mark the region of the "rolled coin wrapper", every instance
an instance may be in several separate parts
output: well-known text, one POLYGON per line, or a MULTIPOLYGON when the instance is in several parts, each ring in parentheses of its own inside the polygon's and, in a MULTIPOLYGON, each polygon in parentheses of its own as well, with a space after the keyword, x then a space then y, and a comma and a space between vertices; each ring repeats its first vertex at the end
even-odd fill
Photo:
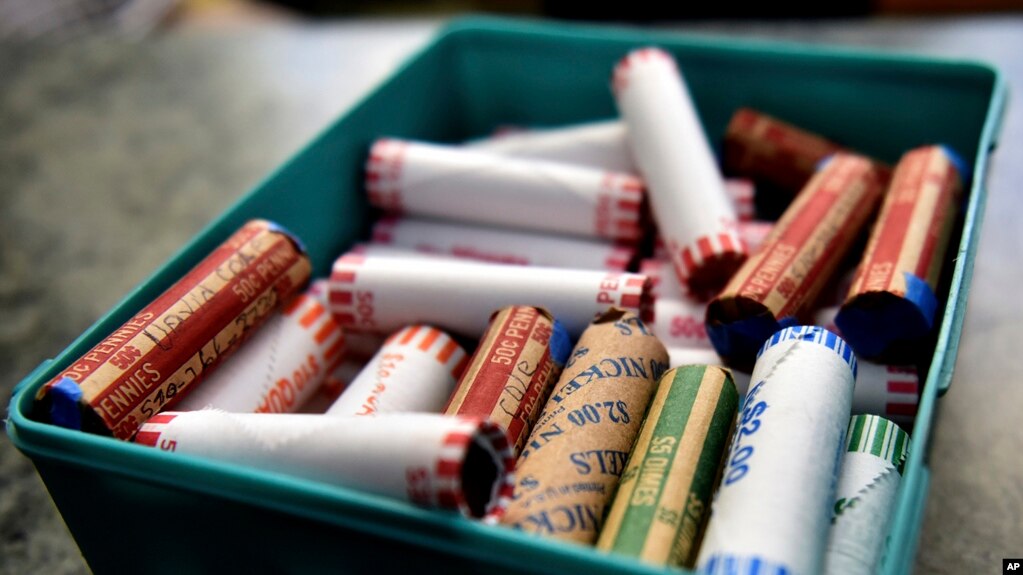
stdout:
POLYGON ((679 296, 674 298, 661 297, 656 299, 654 303, 654 320, 651 324, 651 329, 666 347, 676 347, 701 348, 713 349, 703 322, 707 305, 684 296, 679 296))
POLYGON ((748 108, 740 108, 733 116, 726 130, 723 147, 723 166, 726 173, 751 179, 759 183, 766 184, 787 193, 789 197, 795 196, 813 175, 819 162, 828 156, 840 151, 840 146, 822 137, 777 119, 748 108))
POLYGON ((512 158, 482 151, 399 140, 381 139, 372 146, 366 168, 366 188, 372 205, 389 211, 454 220, 591 237, 636 241, 641 237, 640 215, 644 194, 642 181, 632 175, 546 161, 512 158))
POLYGON ((815 574, 822 571, 835 483, 845 445, 845 434, 849 419, 857 363, 851 349, 839 337, 819 327, 795 326, 777 332, 764 344, 752 374, 752 385, 747 393, 696 565, 701 573, 755 573, 751 570, 729 570, 730 566, 760 562, 794 575, 815 574))
POLYGON ((751 180, 744 178, 725 178, 724 182, 726 193, 733 203, 738 221, 742 222, 747 221, 753 221, 756 215, 755 198, 755 187, 751 180))
POLYGON ((492 314, 491 322, 452 395, 444 408, 444 414, 451 415, 484 417, 502 426, 507 432, 515 454, 519 454, 547 398, 563 367, 571 349, 570 339, 558 322, 545 309, 527 306, 507 306, 492 314))
POLYGON ((371 418, 338 418, 307 414, 233 414, 212 410, 190 412, 169 412, 153 417, 143 425, 134 441, 168 451, 219 460, 360 490, 428 507, 446 509, 474 518, 497 511, 512 489, 514 459, 501 427, 480 419, 448 417, 434 414, 394 414, 371 418))
POLYGON ((373 242, 410 249, 422 252, 497 263, 602 270, 625 271, 636 254, 635 247, 611 243, 557 236, 410 218, 392 218, 383 218, 374 225, 372 236, 373 242))
MULTIPOLYGON (((908 427, 912 425, 918 408, 919 398, 919 378, 915 366, 890 366, 859 360, 851 410, 852 414, 870 414, 881 415, 908 427)), ((723 359, 712 349, 695 348, 668 347, 669 367, 674 368, 685 365, 700 364, 725 366, 723 359)), ((744 397, 749 387, 751 373, 731 368, 733 380, 740 395, 744 397)))
POLYGON ((441 412, 464 368, 468 358, 461 346, 447 334, 436 328, 424 325, 413 325, 400 330, 389 337, 383 346, 326 412, 329 416, 369 416, 386 413, 415 412, 441 412))
POLYGON ((612 305, 636 311, 648 318, 651 310, 646 277, 637 274, 533 267, 494 265, 471 262, 428 260, 421 258, 364 256, 351 253, 342 256, 335 262, 330 282, 330 300, 333 312, 346 330, 390 333, 412 322, 427 323, 474 338, 482 334, 493 311, 512 302, 527 302, 547 308, 573 336, 580 334, 595 316, 612 305))
POLYGON ((888 192, 847 298, 835 320, 847 340, 861 357, 898 362, 913 362, 919 358, 922 343, 932 332, 938 301, 935 294, 962 191, 960 172, 964 162, 948 149, 938 145, 914 149, 905 154, 897 166, 888 192))
POLYGON ((669 370, 661 379, 624 473, 597 545, 598 549, 634 557, 652 564, 691 566, 695 560, 706 519, 709 514, 712 495, 735 422, 738 404, 738 395, 728 371, 718 367, 695 365, 669 370))
POLYGON ((892 422, 874 415, 859 415, 852 418, 849 425, 846 449, 839 476, 823 572, 830 575, 876 574, 880 568, 903 469, 910 445, 909 435, 892 422))
POLYGON ((252 219, 167 290, 40 389, 36 397, 38 416, 62 427, 108 434, 128 440, 145 420, 184 396, 242 342, 282 303, 301 291, 311 273, 311 265, 298 240, 271 222, 252 219))
POLYGON ((634 313, 612 308, 592 323, 579 340, 565 369, 546 403, 517 463, 517 482, 513 498, 503 515, 495 518, 514 528, 544 536, 593 544, 599 531, 605 507, 609 504, 659 377, 666 368, 667 357, 663 346, 634 313))
POLYGON ((616 119, 554 128, 533 129, 502 133, 493 137, 469 142, 466 147, 506 156, 552 161, 626 173, 638 173, 627 143, 625 125, 616 119))
POLYGON ((880 199, 886 179, 885 170, 864 157, 841 153, 834 156, 811 180, 776 224, 759 250, 751 256, 708 307, 706 316, 707 330, 714 347, 729 364, 744 369, 751 368, 756 353, 766 339, 781 328, 797 323, 798 317, 815 299, 867 223, 880 199))
POLYGON ((324 414, 362 370, 365 365, 365 360, 352 358, 346 356, 327 376, 315 394, 306 401, 297 411, 298 413, 317 414, 324 414))
POLYGON ((284 413, 296 411, 313 396, 343 357, 345 338, 337 322, 316 297, 305 293, 291 302, 279 313, 275 313, 255 335, 218 369, 175 406, 177 411, 189 411, 206 408, 213 408, 236 413, 284 413))
POLYGON ((654 218, 664 238, 677 274, 695 297, 705 299, 717 292, 747 257, 736 229, 736 215, 685 84, 671 56, 655 47, 631 52, 617 64, 614 72, 613 87, 619 110, 626 124, 631 149, 647 186, 654 218))

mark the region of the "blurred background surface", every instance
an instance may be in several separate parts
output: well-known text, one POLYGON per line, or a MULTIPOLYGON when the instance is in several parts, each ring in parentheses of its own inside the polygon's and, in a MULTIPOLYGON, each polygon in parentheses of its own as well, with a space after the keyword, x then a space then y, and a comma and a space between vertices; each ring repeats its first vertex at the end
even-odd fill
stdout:
MULTIPOLYGON (((0 396, 5 404, 15 383, 43 359, 53 356, 218 214, 368 91, 451 17, 467 10, 642 26, 676 31, 869 47, 985 61, 998 67, 1015 90, 990 173, 990 193, 954 386, 941 403, 930 461, 934 474, 917 560, 918 573, 997 573, 1003 557, 1023 557, 1023 467, 1015 457, 1023 448, 1023 428, 1013 423, 1023 399, 1023 364, 1018 358, 1023 307, 1020 302, 1023 202, 1017 189, 1023 177, 1023 126, 1019 93, 1023 80, 1023 1, 890 0, 820 3, 816 14, 798 10, 796 2, 735 2, 683 3, 667 8, 653 2, 628 2, 628 14, 554 1, 367 1, 288 0, 278 3, 231 0, 0 0, 0 337, 0 396)), ((79 573, 89 571, 30 463, 5 438, 0 440, 0 573, 79 573)))

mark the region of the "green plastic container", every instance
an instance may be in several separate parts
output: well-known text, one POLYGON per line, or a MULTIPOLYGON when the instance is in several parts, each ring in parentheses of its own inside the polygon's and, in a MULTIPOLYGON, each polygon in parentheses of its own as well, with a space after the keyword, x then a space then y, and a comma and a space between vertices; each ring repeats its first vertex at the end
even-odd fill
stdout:
POLYGON ((951 145, 971 164, 974 173, 961 233, 947 257, 955 263, 936 348, 913 431, 914 441, 897 506, 886 573, 901 573, 911 568, 930 479, 927 456, 936 398, 948 388, 954 367, 985 197, 985 175, 989 152, 994 148, 1007 92, 999 73, 987 65, 769 43, 756 43, 634 31, 488 19, 466 19, 449 26, 382 85, 216 221, 53 360, 45 361, 16 387, 6 430, 16 445, 32 459, 90 566, 97 572, 136 570, 177 573, 228 567, 231 571, 358 572, 424 571, 506 573, 647 573, 664 572, 626 559, 602 555, 587 547, 537 539, 351 490, 161 451, 28 420, 35 390, 175 281, 243 222, 256 216, 276 220, 304 239, 318 275, 325 275, 334 257, 366 231, 368 208, 361 189, 362 166, 370 141, 381 135, 454 142, 487 133, 500 124, 564 124, 616 116, 609 80, 613 64, 631 48, 656 44, 672 52, 680 63, 710 138, 718 141, 733 110, 743 105, 759 108, 893 163, 905 149, 936 141, 951 145))

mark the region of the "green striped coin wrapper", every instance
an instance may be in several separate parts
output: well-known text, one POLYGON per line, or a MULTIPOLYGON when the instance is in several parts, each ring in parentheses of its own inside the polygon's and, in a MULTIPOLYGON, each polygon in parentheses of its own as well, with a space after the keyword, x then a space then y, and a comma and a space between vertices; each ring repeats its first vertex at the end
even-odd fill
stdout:
POLYGON ((730 372, 717 366, 693 365, 673 369, 663 375, 627 465, 597 545, 600 550, 636 557, 647 563, 689 566, 693 563, 718 473, 733 427, 738 405, 738 396, 730 372))
POLYGON ((890 420, 874 415, 857 415, 850 419, 846 449, 839 475, 825 560, 825 573, 834 574, 876 573, 880 566, 903 468, 910 444, 909 435, 890 420))

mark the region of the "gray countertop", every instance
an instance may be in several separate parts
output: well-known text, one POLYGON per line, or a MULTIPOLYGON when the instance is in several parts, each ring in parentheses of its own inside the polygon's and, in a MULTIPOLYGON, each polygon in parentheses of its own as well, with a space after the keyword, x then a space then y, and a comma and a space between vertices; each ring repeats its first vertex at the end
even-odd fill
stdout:
MULTIPOLYGON (((14 384, 44 358, 52 357, 220 212, 391 71, 402 58, 429 38, 438 21, 358 20, 322 25, 266 25, 242 30, 176 29, 144 40, 92 37, 57 45, 0 45, 0 364, 0 397, 8 397, 14 384)), ((1022 203, 1016 187, 1023 178, 1023 103, 1015 92, 990 173, 988 202, 954 384, 940 405, 930 462, 934 473, 917 560, 918 573, 995 573, 1004 557, 1023 557, 1023 467, 1016 457, 1023 447, 1023 428, 1013 423, 1023 400, 1023 364, 1018 357, 1023 306, 1019 297, 1022 203)), ((958 19, 685 25, 671 29, 871 47, 986 61, 1002 69, 1011 87, 1023 88, 1023 16, 958 19)), ((0 573, 56 573, 88 570, 29 460, 4 439, 0 443, 0 573)))

